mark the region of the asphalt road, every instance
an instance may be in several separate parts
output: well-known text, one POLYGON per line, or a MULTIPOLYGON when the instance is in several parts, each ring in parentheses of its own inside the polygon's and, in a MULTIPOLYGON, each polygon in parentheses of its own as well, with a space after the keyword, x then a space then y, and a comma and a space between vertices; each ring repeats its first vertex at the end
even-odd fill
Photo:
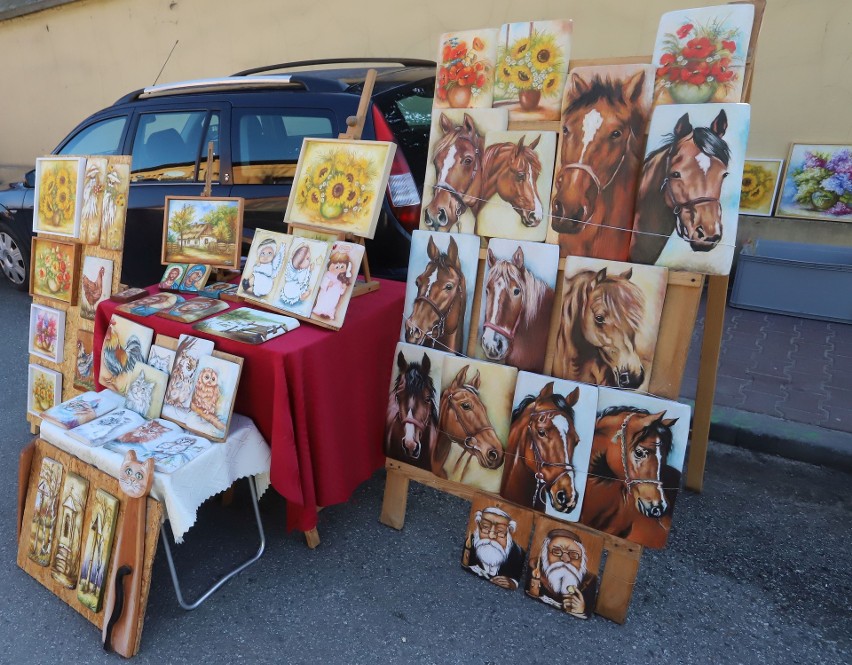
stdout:
MULTIPOLYGON (((161 545, 157 555, 141 650, 136 663, 476 663, 560 662, 643 663, 844 663, 852 661, 852 576, 848 562, 852 549, 850 475, 714 443, 709 454, 704 494, 681 494, 667 550, 645 552, 627 623, 621 627, 598 617, 585 622, 568 617, 516 593, 505 592, 462 571, 459 563, 468 510, 464 501, 412 484, 405 529, 399 533, 378 523, 383 485, 382 473, 363 485, 348 504, 327 509, 320 516, 321 547, 310 552, 300 537, 283 531, 285 503, 272 493, 261 501, 269 543, 262 559, 194 612, 184 612, 176 603, 161 545)), ((100 651, 98 631, 17 567, 15 533, 16 469, 19 449, 30 439, 25 419, 26 344, 29 298, 0 282, 0 396, 2 400, 0 458, 0 575, 4 601, 0 614, 0 663, 23 665, 61 662, 118 663, 120 658, 100 651)), ((188 597, 193 598, 224 569, 249 556, 258 544, 246 491, 228 509, 209 501, 175 557, 188 597)))

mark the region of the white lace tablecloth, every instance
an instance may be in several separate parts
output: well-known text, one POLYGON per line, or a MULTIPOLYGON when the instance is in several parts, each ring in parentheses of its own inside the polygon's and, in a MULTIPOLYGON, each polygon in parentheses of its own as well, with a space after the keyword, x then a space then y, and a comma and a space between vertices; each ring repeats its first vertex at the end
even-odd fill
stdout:
MULTIPOLYGON (((225 443, 213 443, 211 447, 179 469, 169 474, 155 472, 151 496, 163 503, 176 542, 181 543, 184 535, 195 523, 198 509, 202 503, 212 496, 228 489, 238 479, 250 476, 255 477, 258 496, 262 496, 268 487, 271 455, 269 446, 251 419, 234 413, 228 438, 225 443)), ((117 478, 124 456, 103 448, 83 445, 68 435, 67 431, 46 421, 41 421, 41 438, 112 476, 117 478)))

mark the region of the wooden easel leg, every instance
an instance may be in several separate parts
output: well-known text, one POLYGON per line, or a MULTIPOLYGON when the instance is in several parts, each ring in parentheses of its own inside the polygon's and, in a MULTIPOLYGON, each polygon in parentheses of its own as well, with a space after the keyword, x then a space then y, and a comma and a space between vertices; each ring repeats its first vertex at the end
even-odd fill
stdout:
POLYGON ((729 276, 715 276, 708 277, 708 297, 706 309, 692 432, 689 458, 686 479, 686 487, 697 492, 702 491, 704 474, 709 437, 709 431, 716 384, 721 342, 724 326, 725 308, 729 276))
POLYGON ((596 613, 616 623, 623 624, 626 618, 635 584, 635 580, 638 572, 641 555, 635 555, 609 549, 598 593, 598 597, 595 609, 596 613))
POLYGON ((304 532, 306 543, 310 549, 314 549, 318 547, 320 543, 320 537, 316 527, 308 531, 304 532))
POLYGON ((409 484, 409 478, 399 471, 392 469, 387 469, 387 474, 381 514, 380 522, 390 527, 400 530, 404 527, 406 513, 409 484))

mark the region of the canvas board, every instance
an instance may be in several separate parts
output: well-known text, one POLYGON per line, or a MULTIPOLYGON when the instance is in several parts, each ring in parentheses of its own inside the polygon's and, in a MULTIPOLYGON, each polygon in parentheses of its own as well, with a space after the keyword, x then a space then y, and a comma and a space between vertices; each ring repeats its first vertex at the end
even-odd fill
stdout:
POLYGON ((100 245, 104 250, 123 250, 130 181, 131 156, 110 156, 108 161, 104 191, 102 201, 102 208, 100 245))
MULTIPOLYGON (((746 159, 744 165, 739 212, 743 214, 759 216, 772 216, 774 209, 784 163, 783 159, 746 159)), ((850 167, 850 175, 852 175, 852 167, 850 167)))
POLYGON ((157 316, 167 319, 187 323, 192 323, 206 317, 224 310, 228 309, 228 304, 217 299, 200 296, 188 300, 171 309, 157 312, 157 316))
POLYGON ((93 332, 78 328, 76 336, 75 351, 74 379, 73 384, 76 389, 87 391, 93 391, 95 388, 94 371, 94 343, 93 332))
POLYGON ((145 363, 140 362, 135 365, 126 383, 124 407, 137 413, 146 419, 152 419, 160 416, 164 400, 165 393, 170 375, 145 363))
POLYGON ((193 293, 202 289, 206 284, 212 272, 212 268, 210 265, 198 264, 189 264, 178 288, 181 291, 193 293))
POLYGON ((42 418, 64 429, 72 429, 89 422, 121 406, 124 401, 123 396, 110 390, 97 392, 91 391, 78 395, 73 398, 55 406, 41 414, 42 418))
POLYGON ((67 471, 60 496, 58 523, 62 525, 57 537, 57 541, 51 565, 51 577, 65 588, 75 589, 80 566, 84 513, 89 491, 89 481, 73 472, 67 471))
POLYGON ((328 243, 304 238, 294 238, 289 247, 275 290, 275 297, 271 304, 276 308, 309 318, 318 291, 320 279, 331 247, 328 243))
POLYGON ((322 277, 317 288, 317 295, 311 311, 311 318, 338 328, 342 326, 355 285, 365 250, 363 245, 349 242, 337 241, 332 244, 322 277))
POLYGON ((173 293, 163 292, 151 294, 140 299, 119 305, 116 309, 117 312, 129 313, 137 316, 144 317, 150 316, 162 311, 171 309, 184 301, 183 297, 173 293))
POLYGON ((99 156, 88 156, 86 160, 83 189, 82 203, 80 241, 86 244, 93 245, 99 245, 102 216, 103 197, 106 184, 106 175, 108 158, 99 156))
POLYGON ((852 145, 792 144, 784 174, 776 215, 780 216, 828 221, 852 221, 852 145))
POLYGON ((76 440, 85 445, 95 447, 100 446, 112 439, 138 427, 144 423, 145 419, 135 411, 125 407, 120 407, 94 420, 69 430, 68 434, 76 440))
POLYGON ((31 306, 28 341, 30 354, 34 355, 58 364, 63 363, 64 355, 66 319, 65 311, 33 303, 31 306))
POLYGON ((113 314, 106 332, 101 350, 99 381, 100 385, 113 390, 124 395, 133 367, 139 363, 145 363, 153 340, 153 329, 113 314))
POLYGON ((89 524, 85 525, 86 536, 81 563, 80 575, 77 586, 77 599, 83 606, 96 613, 101 610, 104 594, 109 577, 109 571, 116 524, 120 503, 116 497, 102 489, 98 488, 92 497, 93 504, 89 513, 89 524))
POLYGON ((27 412, 34 416, 41 416, 43 412, 53 408, 61 402, 63 374, 30 362, 28 368, 27 399, 27 412))
POLYGON ((272 305, 276 294, 275 288, 279 280, 288 250, 294 238, 288 234, 274 232, 263 229, 256 229, 240 281, 237 295, 272 305))
POLYGON ((29 289, 30 295, 42 297, 74 306, 77 302, 79 277, 80 244, 39 237, 32 238, 29 289))
POLYGON ((79 295, 80 313, 81 318, 94 321, 98 304, 109 298, 112 292, 112 288, 114 261, 94 256, 84 256, 82 264, 82 273, 80 279, 80 291, 79 295))
POLYGON ((48 566, 52 558, 64 469, 62 464, 48 457, 43 457, 37 481, 31 521, 29 525, 25 525, 22 530, 22 538, 28 536, 27 557, 38 565, 44 567, 48 566))
POLYGON ((48 233, 54 235, 79 239, 83 198, 83 189, 86 160, 81 157, 44 157, 36 159, 36 165, 33 213, 33 232, 38 233, 48 233))
POLYGON ((438 64, 434 104, 434 109, 457 108, 491 108, 493 100, 498 30, 493 27, 473 30, 449 32, 440 36, 437 62, 438 64))

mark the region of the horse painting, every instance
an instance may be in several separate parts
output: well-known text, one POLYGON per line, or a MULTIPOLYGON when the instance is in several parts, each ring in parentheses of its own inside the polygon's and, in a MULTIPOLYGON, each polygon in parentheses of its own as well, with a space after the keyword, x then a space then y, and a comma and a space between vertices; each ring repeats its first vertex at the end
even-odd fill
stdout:
POLYGON ((650 367, 637 348, 637 339, 646 317, 646 298, 641 288, 631 281, 635 267, 629 266, 621 274, 614 274, 605 267, 598 270, 581 270, 570 277, 566 276, 564 297, 556 344, 553 376, 600 385, 634 389, 641 387, 649 376, 650 367))
POLYGON ((439 436, 434 456, 433 471, 442 478, 450 476, 464 482, 472 459, 483 469, 494 470, 500 469, 504 461, 504 451, 503 444, 497 434, 489 416, 487 409, 480 395, 481 379, 478 369, 468 380, 469 365, 464 365, 456 374, 447 388, 442 392, 439 413, 439 436), (444 468, 453 445, 461 448, 461 453, 449 474, 444 468))
POLYGON ((593 442, 589 473, 581 515, 581 522, 593 528, 651 547, 659 548, 665 545, 671 523, 672 507, 680 481, 680 471, 666 463, 673 446, 672 429, 678 418, 666 418, 666 411, 651 413, 646 409, 629 406, 614 406, 604 409, 598 416, 593 442))
POLYGON ((411 310, 404 320, 404 334, 406 342, 441 350, 461 351, 465 342, 464 328, 467 303, 466 280, 459 256, 458 246, 454 237, 450 237, 446 253, 440 251, 430 235, 427 247, 428 262, 422 273, 415 279, 416 295, 411 304, 411 310))
POLYGON ((656 263, 673 232, 695 252, 707 252, 713 250, 721 241, 723 234, 721 194, 724 180, 728 174, 732 151, 724 138, 728 125, 727 112, 722 108, 708 127, 693 127, 687 112, 677 120, 673 131, 659 148, 648 153, 646 157, 637 199, 634 228, 637 232, 630 249, 630 261, 649 264, 656 263))
POLYGON ((613 78, 597 73, 588 80, 579 73, 573 71, 569 78, 562 118, 562 130, 559 167, 555 177, 551 205, 551 230, 549 241, 558 240, 561 255, 593 256, 606 259, 625 260, 629 251, 635 197, 651 91, 646 84, 646 72, 644 68, 626 78, 613 78))
MULTIPOLYGON (((520 223, 525 227, 532 228, 539 226, 544 218, 544 208, 538 188, 538 181, 542 171, 542 162, 536 150, 542 138, 540 134, 528 145, 524 145, 526 137, 525 132, 509 132, 500 134, 521 134, 517 141, 495 143, 487 147, 483 164, 484 177, 481 197, 486 201, 496 194, 518 214, 520 223)), ((487 214, 484 209, 478 215, 478 222, 481 223, 481 217, 487 214)), ((480 233, 484 235, 498 235, 495 233, 480 233)))
MULTIPOLYGON (((544 280, 536 276, 526 265, 523 246, 518 245, 510 260, 497 259, 490 245, 487 251, 487 273, 484 286, 485 297, 479 341, 484 359, 511 365, 522 370, 539 371, 543 370, 555 289, 544 280)), ((554 250, 554 269, 558 260, 554 250)), ((555 284, 555 271, 552 279, 555 284)))
POLYGON ((437 392, 430 374, 432 370, 431 361, 428 354, 424 352, 421 361, 409 362, 401 349, 397 357, 397 365, 399 373, 392 387, 387 412, 385 433, 385 451, 387 456, 427 470, 432 470, 438 432, 437 392))
POLYGON ((529 395, 522 399, 512 413, 512 422, 507 444, 505 465, 500 492, 501 496, 513 502, 544 512, 548 502, 558 512, 569 513, 576 508, 579 496, 573 455, 580 441, 574 423, 575 417, 573 407, 577 404, 580 388, 575 388, 567 397, 553 392, 554 382, 550 381, 541 390, 537 396, 529 395))

